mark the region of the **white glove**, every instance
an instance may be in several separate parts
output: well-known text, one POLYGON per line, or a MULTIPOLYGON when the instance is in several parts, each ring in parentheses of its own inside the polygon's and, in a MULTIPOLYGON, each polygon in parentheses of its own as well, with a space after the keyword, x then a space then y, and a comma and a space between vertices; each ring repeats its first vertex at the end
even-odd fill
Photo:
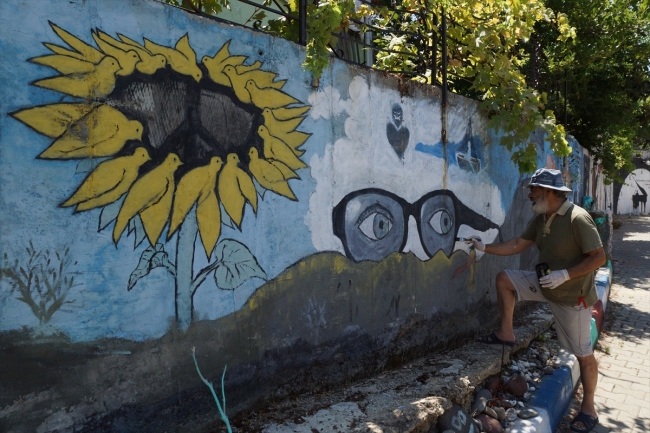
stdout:
POLYGON ((477 236, 471 236, 467 238, 466 243, 467 244, 473 244, 474 247, 479 251, 484 252, 485 250, 485 245, 482 241, 481 237, 477 236))
POLYGON ((563 283, 570 279, 567 269, 552 271, 551 273, 542 277, 539 281, 542 287, 549 289, 554 289, 563 283))

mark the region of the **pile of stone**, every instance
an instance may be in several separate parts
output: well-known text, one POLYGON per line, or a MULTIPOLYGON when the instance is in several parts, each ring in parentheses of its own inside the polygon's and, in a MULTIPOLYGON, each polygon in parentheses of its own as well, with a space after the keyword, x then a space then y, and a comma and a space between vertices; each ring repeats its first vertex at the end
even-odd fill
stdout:
POLYGON ((527 406, 544 375, 551 375, 554 371, 554 361, 557 354, 557 340, 552 340, 555 336, 553 331, 549 331, 542 334, 538 340, 531 343, 528 349, 517 354, 513 357, 512 362, 503 369, 500 375, 489 378, 481 389, 476 393, 471 409, 471 415, 478 430, 490 433, 501 433, 507 430, 509 424, 519 418, 524 419, 533 418, 539 414, 536 410, 527 406))

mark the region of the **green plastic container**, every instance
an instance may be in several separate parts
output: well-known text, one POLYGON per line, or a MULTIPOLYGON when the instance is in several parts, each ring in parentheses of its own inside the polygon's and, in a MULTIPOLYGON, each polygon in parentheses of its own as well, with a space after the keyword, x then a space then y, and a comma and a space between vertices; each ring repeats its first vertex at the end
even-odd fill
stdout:
POLYGON ((590 329, 591 337, 591 341, 592 347, 594 347, 597 339, 598 337, 598 331, 595 318, 591 317, 591 325, 590 329))

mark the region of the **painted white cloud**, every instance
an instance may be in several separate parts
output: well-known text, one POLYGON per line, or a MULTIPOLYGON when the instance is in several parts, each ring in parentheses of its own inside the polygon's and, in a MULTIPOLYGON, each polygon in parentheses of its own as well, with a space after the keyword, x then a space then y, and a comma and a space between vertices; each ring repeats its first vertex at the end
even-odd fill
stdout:
POLYGON ((310 94, 308 98, 308 102, 311 106, 310 113, 311 117, 316 120, 320 118, 327 120, 329 120, 331 116, 336 117, 346 110, 345 101, 341 100, 340 93, 338 90, 330 86, 329 86, 321 90, 310 94))

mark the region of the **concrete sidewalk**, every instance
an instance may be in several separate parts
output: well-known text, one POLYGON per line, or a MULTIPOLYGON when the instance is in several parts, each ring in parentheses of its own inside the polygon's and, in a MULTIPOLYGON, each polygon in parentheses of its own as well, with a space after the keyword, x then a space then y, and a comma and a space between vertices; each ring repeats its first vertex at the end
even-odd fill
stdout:
POLYGON ((600 431, 635 433, 650 432, 650 217, 632 217, 618 216, 613 219, 624 224, 618 229, 614 230, 612 255, 614 260, 614 275, 606 321, 606 330, 599 340, 600 350, 595 353, 599 362, 599 381, 596 396, 596 403, 599 411, 600 431))

